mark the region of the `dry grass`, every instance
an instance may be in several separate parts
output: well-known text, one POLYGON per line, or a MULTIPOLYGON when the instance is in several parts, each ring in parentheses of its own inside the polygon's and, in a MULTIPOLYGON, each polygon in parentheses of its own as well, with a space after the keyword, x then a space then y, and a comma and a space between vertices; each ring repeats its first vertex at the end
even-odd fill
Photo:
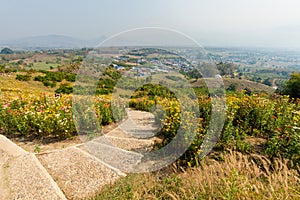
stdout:
MULTIPOLYGON (((39 82, 33 80, 35 76, 39 75, 43 75, 40 73, 34 73, 36 74, 32 74, 32 77, 30 81, 20 81, 16 80, 16 74, 9 75, 11 76, 9 77, 3 77, 5 76, 0 77, 0 91, 3 92, 7 92, 9 96, 10 95, 13 95, 23 93, 34 94, 47 93, 49 92, 50 93, 54 92, 55 88, 50 88, 43 86, 43 84, 39 82)), ((27 73, 17 73, 25 75, 27 73)))
POLYGON ((250 156, 246 156, 239 153, 231 153, 224 156, 224 162, 210 161, 212 163, 205 162, 200 169, 190 170, 180 175, 183 180, 192 180, 186 183, 186 188, 196 188, 192 191, 188 189, 190 196, 197 197, 198 195, 202 196, 203 194, 209 199, 299 199, 300 195, 299 178, 297 172, 288 169, 286 163, 278 160, 272 165, 268 159, 264 157, 256 155, 250 156))
POLYGON ((296 171, 288 169, 286 162, 278 160, 272 164, 269 160, 264 157, 256 155, 243 155, 239 153, 230 153, 223 156, 223 161, 217 161, 206 158, 202 163, 200 168, 187 170, 182 173, 177 173, 170 175, 161 175, 161 173, 151 174, 133 174, 119 180, 113 185, 105 187, 100 195, 94 199, 188 199, 276 199, 280 200, 287 199, 300 199, 300 182, 299 175, 296 171))

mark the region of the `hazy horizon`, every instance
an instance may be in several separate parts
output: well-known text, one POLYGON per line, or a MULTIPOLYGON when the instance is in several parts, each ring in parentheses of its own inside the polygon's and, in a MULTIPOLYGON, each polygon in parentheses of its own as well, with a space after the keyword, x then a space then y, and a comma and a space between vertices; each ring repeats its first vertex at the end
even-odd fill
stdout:
POLYGON ((115 0, 103 0, 99 1, 93 0, 82 1, 76 0, 70 2, 54 0, 50 1, 29 0, 25 1, 12 0, 10 1, 2 2, 0 9, 0 17, 6 22, 1 25, 0 41, 8 41, 35 36, 48 35, 64 35, 84 40, 90 40, 102 37, 109 37, 120 32, 135 28, 148 27, 161 27, 176 30, 188 35, 204 46, 239 47, 263 47, 300 49, 300 13, 298 9, 300 6, 300 2, 296 0, 288 0, 284 1, 274 0, 254 1, 220 0, 209 1, 199 0, 201 1, 193 0, 186 2, 180 0, 168 1, 152 0, 154 1, 145 1, 131 0, 127 1, 115 0))

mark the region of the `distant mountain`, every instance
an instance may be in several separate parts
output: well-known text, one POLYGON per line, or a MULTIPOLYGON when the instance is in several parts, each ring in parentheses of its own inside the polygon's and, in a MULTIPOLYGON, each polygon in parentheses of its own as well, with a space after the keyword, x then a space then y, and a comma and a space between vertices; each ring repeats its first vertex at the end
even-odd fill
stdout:
POLYGON ((24 38, 16 40, 14 40, 6 42, 2 42, 1 41, 0 46, 7 46, 12 48, 23 49, 44 49, 65 48, 77 48, 90 47, 94 47, 99 44, 99 43, 105 39, 105 37, 101 37, 97 39, 89 40, 83 40, 75 38, 69 36, 59 35, 46 35, 44 36, 37 36, 24 38))

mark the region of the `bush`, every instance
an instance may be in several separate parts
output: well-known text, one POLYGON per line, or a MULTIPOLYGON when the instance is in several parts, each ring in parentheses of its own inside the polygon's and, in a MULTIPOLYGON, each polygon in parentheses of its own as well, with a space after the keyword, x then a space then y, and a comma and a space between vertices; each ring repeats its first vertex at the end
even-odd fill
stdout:
POLYGON ((107 125, 113 122, 114 121, 111 110, 111 105, 107 102, 99 102, 96 104, 97 116, 101 116, 102 120, 102 125, 107 125))
POLYGON ((35 81, 39 81, 41 82, 45 81, 60 82, 65 79, 65 75, 64 73, 56 72, 41 71, 41 72, 47 74, 44 76, 40 76, 40 75, 35 77, 34 79, 35 81))
POLYGON ((227 89, 226 88, 227 91, 236 92, 237 90, 237 83, 231 83, 227 89))
MULTIPOLYGON (((74 123, 72 111, 72 97, 68 95, 64 95, 59 98, 54 97, 54 95, 41 95, 35 97, 26 95, 21 98, 16 100, 8 100, 0 97, 0 129, 5 134, 9 136, 16 135, 28 137, 32 137, 32 136, 41 138, 46 137, 52 137, 64 139, 70 137, 78 135, 74 123)), ((97 119, 100 125, 105 125, 115 120, 112 117, 110 102, 98 99, 95 104, 94 108, 98 118, 97 119)), ((81 118, 75 120, 82 120, 82 123, 78 122, 78 125, 82 124, 85 126, 79 128, 82 130, 94 130, 96 127, 86 127, 85 124, 91 125, 91 112, 86 111, 86 108, 91 108, 84 103, 80 104, 77 104, 76 110, 80 113, 81 118)))
POLYGON ((6 134, 17 134, 30 137, 31 136, 35 136, 42 137, 49 136, 61 138, 66 138, 71 136, 76 135, 76 131, 75 127, 73 123, 71 109, 71 98, 67 97, 63 97, 58 100, 53 97, 42 95, 34 98, 29 97, 11 101, 5 105, 0 106, 0 129, 5 131, 6 134))
MULTIPOLYGON (((215 149, 224 151, 228 149, 237 150, 243 152, 252 152, 251 146, 246 139, 250 137, 259 137, 265 139, 265 151, 261 152, 272 158, 279 157, 290 159, 296 165, 300 164, 300 113, 300 109, 297 102, 290 102, 288 98, 284 97, 272 100, 262 95, 251 96, 244 93, 240 93, 230 94, 227 98, 227 115, 223 130, 215 149)), ((210 119, 210 114, 211 110, 210 99, 204 96, 199 96, 199 104, 200 114, 198 125, 197 135, 192 144, 178 162, 184 165, 197 165, 199 162, 198 157, 201 152, 200 149, 206 134, 210 119)), ((164 107, 166 112, 166 117, 163 128, 157 135, 162 139, 162 143, 156 144, 160 147, 166 145, 174 138, 181 123, 180 114, 180 107, 176 100, 168 99, 158 99, 158 103, 164 107)), ((148 111, 155 104, 154 100, 145 98, 131 99, 129 105, 133 108, 148 111)))
POLYGON ((65 79, 70 82, 75 82, 76 80, 76 75, 74 74, 68 73, 70 74, 66 74, 65 79))
POLYGON ((55 89, 55 93, 66 94, 71 94, 73 91, 73 87, 71 86, 65 85, 64 84, 60 85, 60 86, 56 91, 55 89))
POLYGON ((0 52, 0 54, 12 54, 15 52, 9 48, 3 48, 0 52))
POLYGON ((45 80, 45 76, 39 76, 41 75, 34 77, 34 81, 44 82, 43 81, 45 80))
POLYGON ((23 81, 29 81, 31 78, 31 76, 27 74, 28 75, 23 75, 17 74, 16 76, 16 80, 23 81))
POLYGON ((64 80, 65 76, 64 78, 64 73, 54 72, 47 72, 46 75, 46 79, 49 81, 62 82, 60 81, 64 80))
POLYGON ((295 73, 291 75, 291 77, 286 83, 283 88, 283 91, 281 93, 285 95, 289 95, 292 98, 300 98, 300 73, 295 73))
POLYGON ((54 81, 44 81, 42 82, 45 87, 51 87, 52 88, 56 87, 57 83, 54 81))

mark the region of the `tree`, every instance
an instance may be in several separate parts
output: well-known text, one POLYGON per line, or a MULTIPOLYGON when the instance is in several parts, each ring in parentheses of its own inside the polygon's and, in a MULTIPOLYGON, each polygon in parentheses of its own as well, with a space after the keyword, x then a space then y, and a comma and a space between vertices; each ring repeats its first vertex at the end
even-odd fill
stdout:
POLYGON ((234 72, 237 68, 237 66, 232 63, 225 63, 221 62, 216 64, 217 68, 222 76, 224 76, 228 75, 232 77, 233 79, 235 75, 234 76, 234 72))
POLYGON ((264 84, 270 86, 272 86, 272 79, 268 78, 264 80, 263 83, 264 84))
POLYGON ((13 50, 12 50, 8 48, 3 48, 0 53, 1 54, 13 54, 14 53, 13 50))
POLYGON ((300 98, 300 73, 293 73, 290 78, 283 87, 283 91, 280 92, 281 94, 288 95, 292 98, 300 98))
POLYGON ((237 91, 237 83, 231 83, 227 89, 225 90, 235 92, 237 91))
POLYGON ((152 80, 152 75, 147 77, 146 78, 146 82, 151 82, 152 80))
POLYGON ((247 87, 244 89, 244 93, 248 95, 251 95, 252 93, 252 91, 248 88, 247 87))

